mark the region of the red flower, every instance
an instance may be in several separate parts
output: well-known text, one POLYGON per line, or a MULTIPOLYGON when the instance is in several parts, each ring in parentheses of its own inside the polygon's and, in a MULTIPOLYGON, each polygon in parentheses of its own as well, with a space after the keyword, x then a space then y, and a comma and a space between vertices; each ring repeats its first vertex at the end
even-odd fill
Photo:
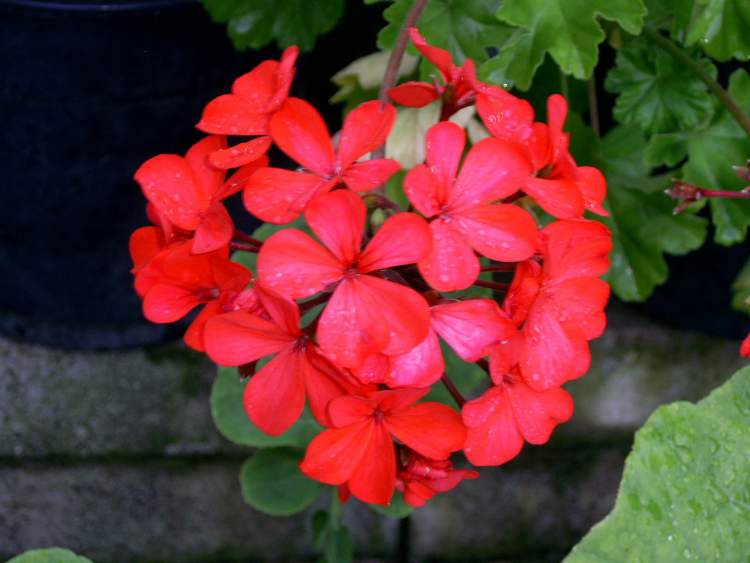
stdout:
POLYGON ((211 163, 218 168, 226 169, 239 167, 257 159, 267 151, 271 142, 268 136, 270 118, 281 106, 287 98, 294 76, 298 49, 295 45, 285 50, 279 62, 268 60, 263 62, 250 72, 238 78, 233 84, 232 93, 219 96, 207 104, 200 121, 197 125, 198 129, 210 133, 237 136, 263 136, 227 149, 224 147, 217 149, 210 155, 211 163))
POLYGON ((238 366, 256 361, 267 356, 274 356, 250 380, 244 391, 244 406, 250 420, 268 435, 280 435, 295 423, 303 410, 307 394, 314 417, 322 424, 330 424, 325 407, 334 398, 360 389, 321 355, 306 333, 300 327, 299 309, 295 303, 283 298, 260 286, 256 286, 256 292, 267 318, 243 310, 214 317, 206 325, 204 340, 208 355, 220 365, 238 366))
POLYGON ((590 355, 587 341, 600 336, 606 325, 604 309, 609 296, 609 284, 597 278, 609 269, 608 254, 612 247, 611 235, 606 227, 597 221, 558 221, 545 228, 541 234, 544 263, 542 268, 532 263, 519 267, 504 305, 506 311, 518 324, 523 323, 521 339, 505 346, 506 353, 516 357, 526 383, 538 391, 554 388, 585 373, 589 367, 590 355))
POLYGON ((191 347, 199 351, 203 351, 203 327, 208 319, 223 312, 252 306, 253 300, 245 291, 253 275, 244 267, 228 260, 228 248, 198 255, 191 254, 189 241, 172 245, 154 257, 146 269, 139 272, 139 276, 148 275, 148 282, 142 282, 143 298, 143 311, 146 318, 155 323, 168 323, 177 321, 199 305, 206 305, 199 315, 194 319, 185 335, 185 341, 191 347))
POLYGON ((441 97, 443 102, 442 119, 446 119, 461 108, 471 105, 474 101, 474 91, 471 77, 475 75, 473 61, 467 60, 462 67, 456 67, 449 52, 443 49, 429 45, 416 28, 412 27, 409 31, 410 37, 413 43, 423 56, 435 65, 442 79, 442 84, 431 84, 415 81, 410 81, 392 88, 388 92, 389 96, 397 103, 411 107, 422 107, 441 97))
POLYGON ((393 437, 425 457, 438 460, 447 459, 453 451, 461 450, 465 437, 465 431, 459 415, 447 406, 437 403, 413 404, 429 391, 425 390, 395 390, 375 392, 364 396, 347 396, 334 399, 329 405, 329 413, 332 426, 315 437, 308 447, 306 455, 300 466, 301 471, 310 478, 332 485, 347 484, 352 495, 365 502, 386 505, 390 503, 396 482, 396 460, 393 437))
POLYGON ((461 481, 479 478, 479 473, 472 470, 454 469, 451 460, 435 460, 427 458, 409 449, 402 470, 397 474, 396 489, 404 493, 404 501, 414 507, 421 507, 434 496, 438 493, 448 492, 456 487, 461 481))
POLYGON ((344 122, 336 152, 325 123, 315 108, 303 100, 290 98, 271 119, 270 130, 274 141, 278 147, 307 170, 303 172, 274 168, 264 168, 254 174, 244 193, 245 206, 255 216, 265 221, 280 224, 288 223, 300 215, 315 196, 326 193, 342 183, 354 191, 367 191, 378 187, 400 168, 400 164, 393 159, 358 160, 384 143, 395 121, 396 111, 391 105, 373 101, 362 104, 350 112, 344 122))
POLYGON ((258 255, 258 272, 262 283, 288 298, 295 299, 308 297, 322 291, 333 289, 333 293, 319 321, 317 337, 321 348, 337 364, 350 368, 359 367, 370 354, 381 352, 388 355, 396 355, 408 352, 425 339, 429 324, 429 311, 425 299, 412 289, 377 276, 376 271, 416 262, 429 251, 430 240, 427 225, 421 217, 411 213, 398 213, 387 220, 364 249, 360 249, 366 218, 366 207, 357 195, 347 190, 338 190, 315 199, 308 207, 305 216, 312 230, 326 247, 321 245, 302 231, 289 229, 277 232, 266 241, 258 255))
POLYGON ((495 139, 484 139, 470 149, 457 175, 465 144, 465 131, 459 126, 450 122, 441 122, 431 128, 426 135, 426 163, 410 170, 404 181, 404 188, 410 201, 425 217, 432 218, 430 225, 433 242, 431 253, 417 264, 426 281, 434 288, 443 292, 468 288, 479 276, 480 264, 475 252, 498 261, 520 261, 529 258, 536 250, 536 224, 530 214, 514 205, 491 203, 515 193, 530 173, 528 161, 521 151, 511 143, 495 139))
POLYGON ((573 412, 573 402, 569 394, 561 388, 554 388, 543 391, 536 391, 527 385, 524 380, 515 373, 494 369, 493 363, 494 355, 491 355, 491 371, 493 380, 496 384, 478 398, 466 403, 462 409, 463 421, 467 428, 467 436, 464 452, 471 463, 478 466, 501 465, 519 455, 525 441, 537 445, 546 443, 556 425, 569 420, 573 412))
POLYGON ((228 182, 224 182, 225 172, 210 165, 207 158, 210 153, 226 145, 224 138, 219 136, 209 136, 194 144, 184 157, 169 154, 159 155, 148 160, 136 171, 135 178, 162 221, 185 231, 195 232, 191 250, 195 253, 211 252, 225 246, 230 242, 234 229, 232 220, 221 201, 241 189, 241 179, 268 163, 265 156, 237 171, 228 182))
POLYGON ((741 356, 750 358, 750 333, 743 341, 740 348, 740 354, 741 356))

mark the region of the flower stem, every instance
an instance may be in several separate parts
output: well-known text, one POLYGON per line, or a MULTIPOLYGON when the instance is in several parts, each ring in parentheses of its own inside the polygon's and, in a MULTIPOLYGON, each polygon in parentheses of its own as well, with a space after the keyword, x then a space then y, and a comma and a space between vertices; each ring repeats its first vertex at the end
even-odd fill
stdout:
POLYGON ((260 249, 254 245, 248 244, 242 242, 230 241, 230 248, 233 250, 239 250, 254 253, 258 253, 260 249))
POLYGON ((483 266, 479 269, 483 272, 514 272, 516 265, 508 263, 509 264, 503 264, 483 266))
POLYGON ((750 199, 750 186, 739 191, 707 189, 675 178, 672 186, 666 190, 666 194, 673 199, 679 202, 674 211, 675 214, 679 213, 691 204, 702 199, 707 198, 742 199, 750 199))
POLYGON ((644 31, 644 35, 687 67, 703 81, 711 92, 717 97, 747 134, 750 138, 750 117, 740 107, 727 91, 711 76, 704 70, 700 64, 688 55, 678 46, 672 41, 658 32, 653 30, 648 29, 644 31))
POLYGON ((448 377, 446 373, 442 373, 441 380, 457 404, 460 409, 466 402, 462 395, 452 380, 448 377))
POLYGON ((240 240, 258 247, 259 249, 263 245, 263 241, 258 240, 247 234, 243 232, 238 229, 235 229, 233 237, 240 240))
POLYGON ((590 124, 593 131, 597 138, 599 138, 601 134, 600 127, 600 121, 598 108, 597 89, 596 90, 595 68, 591 77, 587 82, 587 88, 589 111, 590 124))
POLYGON ((479 287, 487 288, 499 291, 506 291, 510 288, 510 284, 506 283, 502 283, 486 281, 485 280, 477 279, 472 285, 479 287))

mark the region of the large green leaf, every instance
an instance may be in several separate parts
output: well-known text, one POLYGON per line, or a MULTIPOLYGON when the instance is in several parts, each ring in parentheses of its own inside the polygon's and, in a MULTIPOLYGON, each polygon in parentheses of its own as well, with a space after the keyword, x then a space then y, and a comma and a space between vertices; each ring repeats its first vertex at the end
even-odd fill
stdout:
MULTIPOLYGON (((480 64, 488 58, 487 47, 497 47, 503 43, 509 32, 509 28, 495 18, 495 13, 501 0, 429 0, 416 26, 430 43, 448 50, 452 53, 455 63, 460 64, 469 57, 480 64)), ((390 23, 378 34, 378 46, 385 50, 393 48, 396 39, 414 0, 397 0, 384 11, 384 17, 390 23)))
POLYGON ((244 500, 253 507, 265 513, 275 516, 287 516, 300 512, 314 502, 323 488, 321 484, 306 477, 299 471, 300 453, 280 447, 258 452, 243 465, 240 474, 240 483, 244 500))
POLYGON ((750 552, 750 455, 750 368, 743 368, 727 383, 697 404, 679 402, 659 408, 636 435, 634 447, 626 462, 622 481, 613 512, 590 531, 567 558, 565 563, 654 562, 692 561, 721 563, 746 561, 750 552))
POLYGON ((274 41, 282 48, 292 45, 297 45, 303 50, 311 50, 314 46, 317 37, 331 30, 342 16, 345 0, 284 0, 276 3, 266 0, 202 0, 213 20, 219 23, 228 23, 229 36, 237 49, 258 49, 274 41))
POLYGON ((580 79, 586 79, 590 77, 598 59, 598 46, 606 36, 596 17, 618 22, 629 33, 638 34, 641 29, 646 10, 641 0, 505 0, 496 16, 504 22, 518 28, 503 46, 499 55, 498 67, 504 69, 505 75, 522 89, 528 88, 536 70, 541 64, 546 53, 550 54, 564 72, 580 79))
POLYGON ((212 387, 210 400, 212 417, 218 429, 224 437, 237 444, 262 448, 266 447, 287 446, 305 447, 315 434, 319 432, 320 428, 306 409, 300 418, 289 430, 278 436, 270 436, 264 433, 249 420, 245 412, 242 401, 243 393, 245 385, 240 378, 236 368, 220 367, 212 387))
POLYGON ((39 549, 28 551, 9 560, 7 563, 92 563, 91 560, 81 556, 78 556, 69 550, 60 548, 48 548, 46 549, 39 549))
MULTIPOLYGON (((685 181, 710 189, 739 190, 746 186, 746 182, 740 179, 734 174, 732 166, 744 164, 750 156, 750 139, 726 109, 721 107, 707 127, 696 131, 656 135, 651 139, 646 155, 650 163, 657 164, 673 164, 686 156, 688 160, 682 169, 682 176, 685 181)), ((730 245, 744 240, 750 223, 750 204, 744 200, 736 200, 712 198, 709 203, 716 228, 715 239, 718 244, 730 245)), ((729 93, 745 112, 750 112, 750 76, 745 70, 739 69, 730 77, 729 93)))
POLYGON ((732 301, 732 307, 737 310, 745 313, 750 314, 750 260, 748 260, 732 284, 732 290, 733 294, 732 301))
MULTIPOLYGON (((714 101, 704 82, 688 68, 662 49, 656 49, 645 39, 639 36, 617 52, 616 65, 608 74, 605 85, 608 90, 619 94, 614 109, 614 116, 620 122, 626 124, 637 124, 647 134, 691 129, 709 120, 714 110, 714 101)), ((706 59, 701 59, 700 63, 709 75, 716 76, 716 68, 706 59)))

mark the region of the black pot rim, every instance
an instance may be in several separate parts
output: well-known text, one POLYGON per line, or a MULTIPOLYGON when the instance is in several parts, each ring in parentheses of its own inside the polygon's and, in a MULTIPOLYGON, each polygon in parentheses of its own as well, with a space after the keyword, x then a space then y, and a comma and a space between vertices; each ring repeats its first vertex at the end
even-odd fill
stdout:
POLYGON ((111 0, 107 1, 97 0, 88 1, 82 0, 6 0, 7 4, 20 7, 52 11, 104 13, 115 12, 125 12, 151 10, 177 7, 197 3, 197 0, 111 0))

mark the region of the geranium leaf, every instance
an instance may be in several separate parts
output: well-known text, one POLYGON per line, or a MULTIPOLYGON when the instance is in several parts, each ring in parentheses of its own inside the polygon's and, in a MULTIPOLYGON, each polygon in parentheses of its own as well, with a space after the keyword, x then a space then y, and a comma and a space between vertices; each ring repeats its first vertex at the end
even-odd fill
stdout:
POLYGON ((505 69, 504 75, 523 89, 528 89, 535 72, 548 52, 565 73, 580 79, 589 78, 598 59, 598 46, 605 37, 605 33, 597 21, 598 17, 617 22, 629 33, 638 34, 641 29, 646 10, 641 0, 505 0, 497 14, 498 19, 518 29, 507 40, 501 49, 497 69, 505 69))
POLYGON ((285 0, 281 2, 270 2, 266 0, 201 0, 215 22, 228 24, 228 33, 235 47, 240 50, 251 49, 258 49, 274 41, 282 48, 297 44, 302 50, 311 50, 314 46, 317 37, 331 30, 343 15, 344 0, 285 0))
POLYGON ((733 295, 732 300, 732 308, 750 315, 750 260, 748 260, 733 283, 732 286, 733 295))
POLYGON ((243 499, 251 506, 265 513, 275 516, 288 516, 302 511, 315 501, 323 487, 320 483, 310 480, 301 473, 298 466, 301 459, 300 453, 284 448, 274 448, 259 451, 242 466, 240 474, 240 481, 243 499))
POLYGON ((745 561, 750 550, 750 495, 746 478, 750 471, 750 439, 746 430, 750 424, 750 368, 743 368, 728 382, 697 404, 679 402, 660 407, 637 433, 633 450, 626 461, 623 477, 614 510, 590 531, 566 559, 565 563, 601 563, 613 561, 699 561, 704 562, 745 561))
POLYGON ((66 549, 58 548, 41 549, 31 550, 17 556, 9 560, 8 563, 93 563, 90 559, 78 555, 66 549))
MULTIPOLYGON (((608 74, 605 84, 606 89, 619 95, 614 107, 614 116, 621 124, 637 124, 647 134, 693 129, 709 120, 715 108, 714 100, 703 81, 688 68, 662 49, 656 49, 646 39, 639 37, 629 42, 617 52, 616 65, 608 74)), ((699 59, 700 63, 708 75, 716 77, 716 68, 706 59, 699 59)))

